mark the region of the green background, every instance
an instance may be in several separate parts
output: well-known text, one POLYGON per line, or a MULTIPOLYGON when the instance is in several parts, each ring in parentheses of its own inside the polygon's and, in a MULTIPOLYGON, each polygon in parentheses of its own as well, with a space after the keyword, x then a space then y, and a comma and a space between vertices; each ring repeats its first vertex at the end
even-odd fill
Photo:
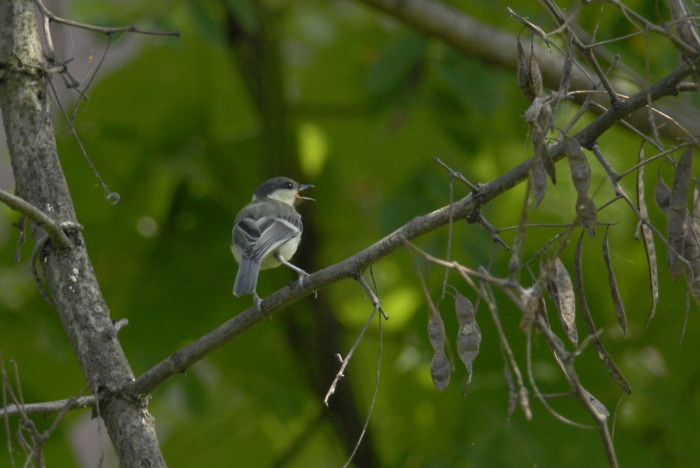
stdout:
MULTIPOLYGON (((237 267, 229 251, 231 221, 262 180, 282 173, 314 185, 315 203, 300 206, 307 230, 295 262, 310 271, 341 261, 412 219, 449 203, 449 176, 433 160, 436 156, 474 182, 486 182, 531 157, 530 131, 521 116, 529 105, 519 92, 513 70, 483 63, 356 2, 266 1, 268 26, 281 45, 277 73, 269 78, 286 94, 286 114, 271 110, 283 127, 266 127, 226 36, 223 2, 98 2, 71 1, 62 16, 103 25, 135 24, 144 29, 181 30, 181 37, 116 36, 105 65, 76 116, 76 130, 103 180, 121 197, 118 205, 109 204, 63 119, 55 114, 59 151, 94 266, 113 319, 129 319, 119 338, 137 375, 251 305, 251 298, 230 295, 237 267)), ((338 366, 335 353, 346 354, 373 308, 358 283, 346 279, 302 300, 255 327, 155 391, 151 405, 165 457, 170 467, 217 466, 341 466, 369 409, 376 375, 379 330, 375 321, 361 343, 328 409, 321 402, 338 366)), ((453 348, 457 327, 452 298, 439 299, 444 270, 430 266, 404 249, 373 265, 374 278, 389 321, 384 323, 380 384, 360 465, 419 467, 605 466, 606 458, 597 430, 563 425, 532 397, 533 420, 527 421, 519 408, 509 417, 509 396, 497 331, 486 307, 477 309, 482 341, 471 384, 462 397, 466 373, 457 356, 450 386, 440 394, 430 380, 431 347, 427 335, 427 310, 416 269, 428 279, 433 300, 438 302, 453 348)), ((692 304, 683 342, 686 299, 683 285, 668 281, 663 245, 658 242, 662 292, 656 317, 644 328, 651 301, 644 245, 633 240, 635 221, 620 201, 600 212, 599 221, 618 223, 609 230, 612 258, 630 323, 626 337, 617 324, 601 251, 604 229, 584 239, 584 272, 589 304, 605 344, 632 385, 632 396, 623 395, 590 347, 576 361, 583 384, 614 413, 614 440, 621 466, 686 467, 699 460, 700 370, 696 349, 700 331, 696 307, 692 304)), ((22 247, 22 262, 14 264, 18 215, 1 206, 0 215, 0 347, 6 364, 17 362, 24 399, 33 402, 66 398, 79 392, 85 382, 55 313, 38 294, 29 269, 30 241, 22 247)), ((44 447, 49 467, 71 467, 80 464, 76 443, 97 432, 87 409, 68 414, 44 447)), ((507 15, 506 5, 540 25, 552 25, 535 3, 478 1, 463 7, 468 14, 516 35, 521 25, 507 15)), ((461 221, 454 226, 452 258, 474 268, 489 263, 495 246, 484 228, 461 221)), ((570 223, 574 218, 574 194, 566 163, 557 165, 558 183, 528 220, 532 223, 570 223)), ((542 392, 566 392, 568 388, 541 335, 533 338, 532 371, 542 392)), ((496 227, 517 226, 525 193, 524 183, 486 206, 481 213, 496 227)), ((615 129, 601 138, 600 147, 620 171, 635 164, 640 138, 615 129)), ((503 327, 522 371, 527 371, 525 334, 519 329, 521 314, 500 293, 497 297, 503 327)), ((608 38, 631 31, 624 17, 594 11, 582 17, 583 27, 599 26, 608 38)), ((639 37, 613 45, 636 70, 644 71, 646 44, 639 37)), ((257 291, 265 297, 295 277, 282 268, 262 273, 257 291)), ((591 426, 591 419, 573 398, 558 398, 549 403, 567 417, 591 426)), ((527 259, 563 228, 530 228, 525 250, 527 259)), ((659 76, 675 64, 675 52, 661 41, 649 55, 659 76)), ((612 189, 592 157, 592 190, 599 205, 611 199, 612 189)), ((95 68, 107 40, 92 33, 93 52, 76 54, 74 67, 95 68)), ((444 257, 448 230, 443 228, 416 241, 420 248, 444 257)), ((253 1, 229 1, 239 23, 256 33, 253 1)), ((507 275, 509 254, 500 249, 494 256, 493 274, 507 275)), ((78 36, 60 25, 53 28, 63 37, 67 59, 78 36)), ((448 280, 473 301, 475 294, 453 271, 448 280)), ((567 103, 559 111, 558 122, 566 122, 577 110, 567 103)), ((0 440, 0 466, 10 466, 5 437, 0 440)), ((651 217, 665 233, 665 220, 650 201, 651 217)), ((466 196, 469 189, 455 182, 454 197, 466 196)), ((41 429, 50 426, 52 417, 34 417, 41 429)), ((561 257, 572 272, 572 246, 561 257)), ((560 332, 552 303, 548 304, 554 329, 560 332)), ((622 182, 633 194, 634 174, 622 182)), ((649 167, 647 183, 652 188, 656 171, 649 167)), ((13 436, 16 459, 22 464, 21 450, 13 436)), ((512 244, 514 230, 501 233, 512 244)), ((76 99, 63 97, 68 111, 76 99)))

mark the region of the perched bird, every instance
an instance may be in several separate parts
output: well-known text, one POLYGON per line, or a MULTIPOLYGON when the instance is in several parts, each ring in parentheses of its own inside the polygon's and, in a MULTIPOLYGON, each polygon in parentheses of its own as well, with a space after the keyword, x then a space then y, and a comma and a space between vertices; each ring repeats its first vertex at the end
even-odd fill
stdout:
POLYGON ((303 287, 303 278, 309 274, 288 261, 296 251, 300 241, 303 228, 301 217, 294 206, 302 200, 315 200, 311 198, 301 196, 300 192, 314 186, 309 184, 300 184, 286 177, 276 177, 266 181, 255 190, 251 202, 241 209, 234 220, 231 249, 236 261, 240 264, 233 288, 233 295, 238 296, 252 293, 256 307, 260 309, 262 301, 256 291, 259 270, 273 268, 283 264, 297 272, 299 285, 303 287))

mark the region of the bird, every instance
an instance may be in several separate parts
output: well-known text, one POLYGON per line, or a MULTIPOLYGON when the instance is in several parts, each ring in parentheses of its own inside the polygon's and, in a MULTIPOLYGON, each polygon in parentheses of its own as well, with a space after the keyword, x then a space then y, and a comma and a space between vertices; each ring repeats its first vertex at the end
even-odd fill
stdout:
POLYGON ((287 177, 274 177, 261 184, 255 191, 250 202, 239 211, 233 224, 231 250, 239 266, 232 292, 236 297, 252 293, 256 309, 261 310, 262 299, 258 295, 256 289, 259 271, 276 267, 283 264, 298 274, 298 283, 303 289, 303 278, 309 274, 289 261, 296 251, 300 242, 303 229, 301 215, 295 210, 295 205, 303 200, 315 201, 313 198, 301 196, 300 192, 315 186, 311 184, 301 184, 287 177))

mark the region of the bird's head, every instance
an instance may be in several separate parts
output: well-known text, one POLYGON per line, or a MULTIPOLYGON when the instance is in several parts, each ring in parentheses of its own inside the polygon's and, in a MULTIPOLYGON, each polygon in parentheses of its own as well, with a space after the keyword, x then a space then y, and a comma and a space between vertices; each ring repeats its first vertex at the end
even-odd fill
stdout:
POLYGON ((313 198, 302 196, 299 192, 315 186, 311 184, 300 184, 290 178, 284 177, 276 177, 266 181, 257 188, 253 196, 253 200, 258 200, 266 198, 280 201, 293 206, 303 200, 315 201, 313 198))

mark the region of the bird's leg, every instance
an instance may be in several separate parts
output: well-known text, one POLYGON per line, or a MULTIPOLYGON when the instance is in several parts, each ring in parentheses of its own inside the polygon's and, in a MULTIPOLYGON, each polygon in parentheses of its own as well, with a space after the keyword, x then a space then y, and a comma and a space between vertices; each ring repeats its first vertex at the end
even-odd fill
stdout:
POLYGON ((282 264, 288 267, 294 271, 298 274, 298 283, 301 288, 305 289, 303 285, 303 279, 309 275, 306 271, 292 264, 286 260, 279 253, 275 253, 275 258, 282 264))
POLYGON ((260 313, 262 312, 262 299, 258 296, 256 291, 253 291, 253 300, 257 311, 260 313))

